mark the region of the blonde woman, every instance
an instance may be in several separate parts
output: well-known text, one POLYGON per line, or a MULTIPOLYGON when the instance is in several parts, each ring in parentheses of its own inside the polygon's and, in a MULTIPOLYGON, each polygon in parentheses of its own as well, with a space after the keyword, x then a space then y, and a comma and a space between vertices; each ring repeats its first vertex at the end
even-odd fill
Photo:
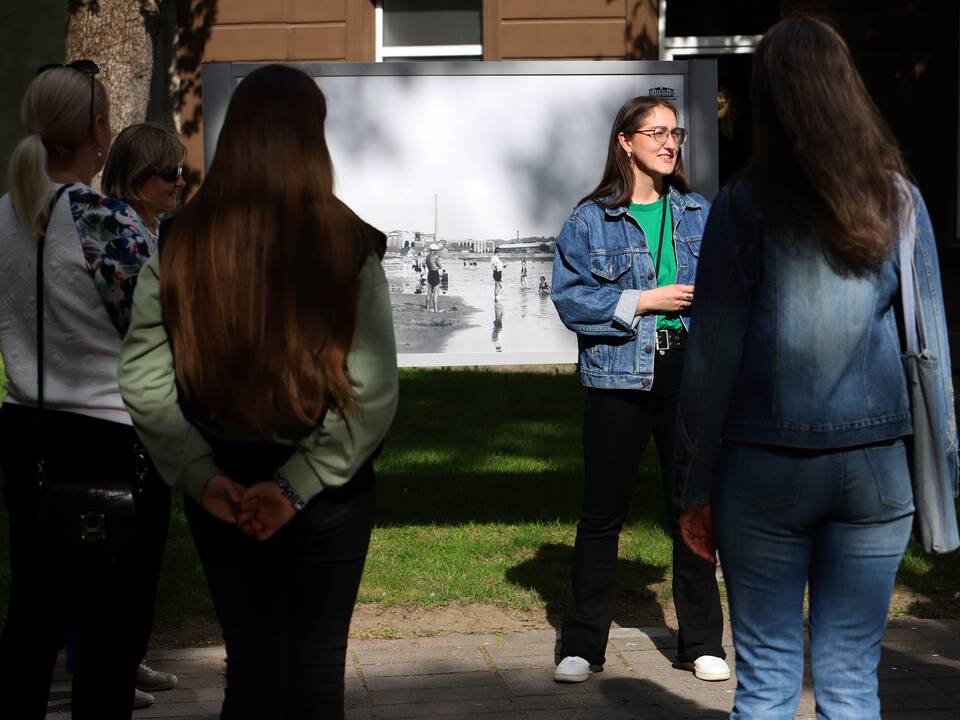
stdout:
POLYGON ((117 385, 117 362, 139 270, 156 246, 128 205, 103 196, 91 187, 92 178, 101 170, 110 144, 108 99, 94 62, 85 60, 43 68, 28 87, 20 111, 27 134, 15 149, 9 164, 9 193, 0 200, 0 349, 9 381, 0 419, 0 466, 4 479, 3 495, 10 522, 11 587, 6 622, 0 641, 0 718, 44 718, 55 659, 72 626, 77 629, 77 661, 71 700, 73 718, 130 718, 136 670, 147 642, 143 608, 152 601, 152 588, 159 559, 158 543, 146 526, 113 563, 97 562, 85 555, 74 556, 55 544, 37 522, 40 499, 37 465, 39 457, 69 458, 77 476, 132 478, 138 470, 145 474, 137 511, 156 504, 166 506, 170 501, 149 459, 137 454, 136 437, 117 385), (38 279, 43 279, 43 354, 38 353, 38 279), (43 433, 38 432, 38 366, 43 360, 43 433), (43 263, 38 269, 39 237, 44 237, 43 263))

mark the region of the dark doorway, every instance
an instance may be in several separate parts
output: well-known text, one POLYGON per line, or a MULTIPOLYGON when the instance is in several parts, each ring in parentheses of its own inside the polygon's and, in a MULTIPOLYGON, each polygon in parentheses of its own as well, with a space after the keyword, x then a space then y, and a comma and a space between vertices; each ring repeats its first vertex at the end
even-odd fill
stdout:
POLYGON ((695 55, 687 56, 674 52, 674 59, 681 60, 690 57, 713 59, 717 60, 718 84, 718 149, 719 183, 722 188, 731 178, 744 168, 749 159, 751 143, 750 79, 753 53, 724 53, 712 54, 699 52, 695 55))

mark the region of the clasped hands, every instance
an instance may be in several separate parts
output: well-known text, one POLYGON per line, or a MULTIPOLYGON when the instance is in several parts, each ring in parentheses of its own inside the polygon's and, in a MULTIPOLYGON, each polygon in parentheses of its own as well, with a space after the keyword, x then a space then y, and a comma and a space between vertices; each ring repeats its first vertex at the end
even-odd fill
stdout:
POLYGON ((219 520, 237 526, 239 530, 262 541, 269 538, 292 519, 296 512, 275 481, 261 481, 249 487, 244 486, 223 475, 217 475, 208 482, 203 491, 201 498, 201 504, 204 509, 219 520))

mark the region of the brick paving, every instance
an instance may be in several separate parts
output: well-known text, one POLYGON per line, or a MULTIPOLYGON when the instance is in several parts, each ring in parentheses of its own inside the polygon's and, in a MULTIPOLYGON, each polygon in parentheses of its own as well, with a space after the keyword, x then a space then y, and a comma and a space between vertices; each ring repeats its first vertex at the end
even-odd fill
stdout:
MULTIPOLYGON (((726 717, 732 705, 735 681, 707 683, 695 679, 691 673, 670 667, 676 640, 667 628, 622 628, 611 631, 606 669, 580 684, 559 684, 552 681, 556 636, 553 631, 492 635, 455 635, 409 640, 358 640, 350 642, 346 672, 347 720, 399 720, 416 717, 437 720, 635 720, 726 717)), ((884 719, 957 720, 960 716, 960 621, 903 618, 890 623, 879 672, 884 719)), ((134 713, 134 719, 160 718, 217 719, 222 696, 223 647, 157 651, 150 654, 151 666, 177 673, 181 681, 176 689, 156 694, 157 705, 134 713)), ((69 684, 60 665, 52 688, 49 718, 69 718, 69 684)), ((815 718, 812 690, 805 686, 797 718, 815 718)), ((726 641, 731 667, 736 669, 728 634, 726 641)))

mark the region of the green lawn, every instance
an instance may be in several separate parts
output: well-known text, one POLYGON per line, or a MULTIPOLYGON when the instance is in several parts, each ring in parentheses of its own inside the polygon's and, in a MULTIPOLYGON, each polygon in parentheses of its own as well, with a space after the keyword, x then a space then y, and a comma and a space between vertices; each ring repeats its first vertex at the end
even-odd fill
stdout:
MULTIPOLYGON (((432 605, 486 603, 521 609, 546 608, 551 614, 559 612, 569 567, 582 482, 580 428, 584 392, 574 375, 434 370, 406 370, 401 372, 401 402, 396 420, 378 465, 377 521, 360 593, 361 603, 432 605)), ((663 509, 655 455, 651 446, 644 457, 628 523, 621 540, 620 567, 621 601, 647 597, 669 600, 670 545, 662 529, 663 509)), ((158 602, 158 618, 162 623, 212 615, 208 594, 179 501, 175 506, 158 602)), ((960 554, 931 558, 911 550, 904 561, 899 580, 910 588, 938 598, 941 609, 960 587, 960 554)), ((9 578, 6 560, 6 518, 0 514, 0 604, 5 605, 9 578)), ((931 608, 904 608, 931 614, 931 608)))

